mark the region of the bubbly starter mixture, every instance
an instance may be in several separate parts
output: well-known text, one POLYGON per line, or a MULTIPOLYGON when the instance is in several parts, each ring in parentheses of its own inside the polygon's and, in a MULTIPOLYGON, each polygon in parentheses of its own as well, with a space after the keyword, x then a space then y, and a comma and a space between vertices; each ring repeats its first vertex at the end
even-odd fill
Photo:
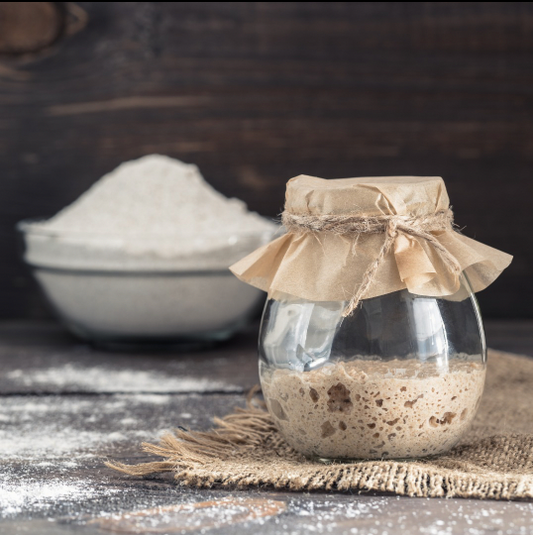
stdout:
POLYGON ((450 361, 448 371, 442 373, 434 363, 423 363, 414 359, 407 360, 379 361, 360 360, 330 364, 316 370, 304 372, 281 369, 273 370, 261 363, 261 383, 268 408, 280 432, 291 447, 307 456, 334 459, 422 457, 447 451, 457 443, 470 426, 481 399, 485 380, 485 365, 457 359, 450 361))

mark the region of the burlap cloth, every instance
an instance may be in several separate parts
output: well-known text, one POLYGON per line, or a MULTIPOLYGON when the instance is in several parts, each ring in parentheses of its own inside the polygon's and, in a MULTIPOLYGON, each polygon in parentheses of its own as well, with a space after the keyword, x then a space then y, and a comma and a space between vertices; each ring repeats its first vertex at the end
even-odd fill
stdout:
POLYGON ((164 461, 132 466, 114 463, 108 465, 131 475, 144 475, 155 472, 173 471, 177 482, 182 485, 201 488, 252 488, 265 487, 295 491, 375 491, 422 497, 458 497, 514 500, 533 497, 533 359, 492 350, 489 354, 487 382, 480 408, 470 432, 461 443, 450 452, 438 457, 404 461, 365 461, 346 463, 324 464, 308 460, 285 444, 265 410, 253 404, 221 419, 215 419, 215 426, 211 431, 201 432, 178 430, 175 435, 163 437, 159 445, 143 444, 143 450, 165 457, 164 461))

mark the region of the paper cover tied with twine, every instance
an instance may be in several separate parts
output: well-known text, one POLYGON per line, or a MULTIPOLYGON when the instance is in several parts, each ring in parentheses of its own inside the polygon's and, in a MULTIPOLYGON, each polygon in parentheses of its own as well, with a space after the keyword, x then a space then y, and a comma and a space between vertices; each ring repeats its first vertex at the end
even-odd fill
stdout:
POLYGON ((460 289, 460 273, 466 273, 473 291, 477 292, 489 286, 511 262, 511 256, 460 234, 453 227, 453 218, 444 181, 439 177, 370 177, 327 180, 315 177, 300 175, 288 181, 283 219, 287 233, 249 255, 229 268, 238 278, 273 295, 283 293, 313 301, 349 301, 354 309, 361 299, 379 296, 406 288, 413 294, 439 297, 452 296, 460 289))

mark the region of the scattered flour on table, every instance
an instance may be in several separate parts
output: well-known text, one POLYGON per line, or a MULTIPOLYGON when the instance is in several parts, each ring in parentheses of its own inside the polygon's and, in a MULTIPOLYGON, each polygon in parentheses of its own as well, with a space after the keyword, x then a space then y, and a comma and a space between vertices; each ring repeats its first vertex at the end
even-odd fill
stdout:
POLYGON ((355 495, 349 496, 338 494, 332 497, 318 493, 293 493, 289 494, 269 493, 238 494, 224 491, 205 492, 195 496, 193 489, 179 506, 174 503, 169 507, 162 503, 156 508, 100 515, 94 522, 109 530, 131 533, 236 533, 274 533, 278 535, 299 535, 336 533, 360 535, 396 535, 402 533, 426 535, 450 535, 454 533, 477 535, 492 533, 502 535, 531 534, 530 519, 533 505, 514 502, 499 502, 493 506, 490 502, 471 501, 448 499, 415 499, 406 497, 355 495), (278 514, 268 515, 239 523, 239 518, 246 510, 246 500, 251 497, 269 508, 269 502, 286 504, 286 512, 282 507, 278 514))
POLYGON ((124 369, 120 370, 97 367, 84 367, 71 364, 67 364, 59 367, 25 370, 19 369, 13 370, 5 374, 6 378, 22 386, 48 387, 75 389, 82 391, 102 393, 132 392, 139 393, 179 393, 202 392, 240 392, 243 388, 203 378, 183 377, 174 377, 154 371, 124 369))
MULTIPOLYGON (((103 483, 100 474, 103 457, 135 441, 153 440, 159 433, 142 430, 143 422, 133 419, 126 425, 114 421, 113 416, 127 415, 134 402, 151 412, 152 404, 142 396, 117 395, 111 398, 98 396, 82 399, 65 396, 28 397, 24 396, 11 396, 3 398, 2 409, 3 418, 0 427, 0 447, 2 467, 0 471, 0 518, 9 518, 24 514, 46 514, 48 510, 79 511, 81 505, 85 508, 89 500, 102 500, 120 492, 103 483), (91 470, 84 468, 87 463, 96 467, 91 470)), ((164 399, 169 396, 156 396, 164 399)))
POLYGON ((108 397, 91 396, 83 399, 67 396, 47 396, 43 398, 12 396, 4 399, 2 411, 4 418, 0 427, 0 451, 3 460, 16 459, 33 463, 53 462, 73 456, 77 459, 99 457, 115 452, 122 447, 129 447, 133 444, 148 440, 156 440, 165 430, 170 431, 169 426, 178 425, 183 421, 178 414, 166 413, 160 409, 163 403, 170 403, 170 395, 119 394, 108 397))
MULTIPOLYGON (((114 487, 106 474, 102 472, 104 459, 132 453, 142 441, 154 442, 163 434, 172 431, 171 427, 182 424, 180 401, 174 395, 152 394, 123 394, 91 396, 6 396, 2 403, 2 420, 0 424, 0 518, 8 519, 30 514, 43 515, 53 514, 61 516, 85 515, 90 507, 98 513, 103 507, 113 507, 126 496, 135 495, 135 485, 114 487)), ((193 404, 199 402, 201 396, 193 394, 186 397, 193 404)), ((197 419, 187 419, 187 425, 197 425, 197 419)))
MULTIPOLYGON (((72 478, 35 479, 26 477, 18 477, 14 474, 9 474, 8 478, 1 476, 0 481, 0 517, 8 517, 24 512, 34 512, 46 510, 56 505, 58 501, 70 503, 83 503, 87 500, 95 497, 100 493, 88 485, 89 481, 80 479, 72 478)), ((119 490, 108 490, 103 494, 115 493, 119 490)))

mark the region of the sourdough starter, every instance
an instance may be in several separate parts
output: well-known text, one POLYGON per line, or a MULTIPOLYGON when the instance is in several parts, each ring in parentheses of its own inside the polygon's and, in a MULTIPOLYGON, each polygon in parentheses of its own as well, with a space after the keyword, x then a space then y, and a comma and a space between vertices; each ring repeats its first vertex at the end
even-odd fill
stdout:
POLYGON ((361 360, 331 364, 310 372, 301 372, 283 369, 273 370, 261 364, 261 381, 266 403, 277 427, 290 446, 308 456, 326 458, 396 458, 419 457, 441 453, 448 450, 458 442, 470 425, 480 402, 485 380, 485 368, 484 364, 459 360, 451 361, 447 372, 441 373, 434 364, 409 359, 385 362, 361 360))

